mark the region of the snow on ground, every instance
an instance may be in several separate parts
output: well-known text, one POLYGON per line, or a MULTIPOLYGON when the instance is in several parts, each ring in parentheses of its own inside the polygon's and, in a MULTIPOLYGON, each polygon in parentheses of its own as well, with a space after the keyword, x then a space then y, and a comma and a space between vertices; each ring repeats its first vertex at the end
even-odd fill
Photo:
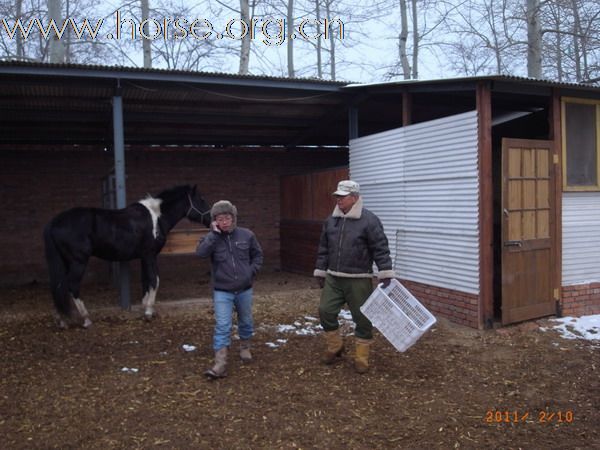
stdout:
MULTIPOLYGON (((263 324, 260 328, 263 329, 275 329, 276 333, 284 336, 288 334, 293 334, 307 336, 317 335, 323 331, 318 318, 310 316, 303 316, 302 318, 297 320, 292 324, 281 324, 273 326, 263 324)), ((343 309, 339 315, 340 327, 344 335, 353 334, 354 326, 350 311, 343 309)), ((266 345, 271 348, 277 348, 283 345, 288 341, 284 338, 279 338, 274 342, 266 342, 266 345)))
MULTIPOLYGON (((600 315, 587 315, 589 316, 573 317, 566 317, 555 319, 550 319, 550 322, 556 323, 558 324, 550 328, 557 331, 558 331, 564 339, 581 339, 591 341, 600 344, 600 315)), ((548 328, 540 328, 544 331, 548 331, 548 328)))

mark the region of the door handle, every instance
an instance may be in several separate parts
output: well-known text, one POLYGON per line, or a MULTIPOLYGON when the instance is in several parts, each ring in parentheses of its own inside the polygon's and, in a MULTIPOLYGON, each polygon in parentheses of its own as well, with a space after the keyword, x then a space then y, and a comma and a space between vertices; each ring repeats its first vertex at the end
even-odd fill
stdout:
POLYGON ((522 241, 518 240, 513 240, 509 241, 506 241, 504 244, 505 247, 512 247, 510 246, 518 247, 522 247, 522 241))
POLYGON ((504 207, 503 212, 506 218, 510 217, 509 216, 509 211, 505 208, 504 207))

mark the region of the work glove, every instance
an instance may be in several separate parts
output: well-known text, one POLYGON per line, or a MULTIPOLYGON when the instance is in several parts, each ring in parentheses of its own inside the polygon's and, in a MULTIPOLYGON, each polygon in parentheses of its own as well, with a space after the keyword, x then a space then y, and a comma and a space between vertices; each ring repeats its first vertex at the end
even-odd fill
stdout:
POLYGON ((383 288, 387 288, 390 284, 391 282, 391 278, 383 278, 385 279, 381 279, 380 281, 382 285, 381 287, 383 288))
POLYGON ((325 282, 325 278, 321 277, 317 277, 317 280, 319 288, 324 288, 325 282))

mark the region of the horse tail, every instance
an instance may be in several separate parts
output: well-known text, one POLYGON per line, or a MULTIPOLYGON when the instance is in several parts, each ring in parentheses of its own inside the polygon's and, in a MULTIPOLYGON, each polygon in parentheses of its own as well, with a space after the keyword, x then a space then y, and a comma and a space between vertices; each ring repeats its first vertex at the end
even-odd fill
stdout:
POLYGON ((44 229, 45 254, 49 272, 50 286, 55 307, 58 312, 66 316, 70 315, 71 310, 70 306, 68 288, 66 276, 67 274, 67 267, 52 234, 52 223, 49 223, 44 229))

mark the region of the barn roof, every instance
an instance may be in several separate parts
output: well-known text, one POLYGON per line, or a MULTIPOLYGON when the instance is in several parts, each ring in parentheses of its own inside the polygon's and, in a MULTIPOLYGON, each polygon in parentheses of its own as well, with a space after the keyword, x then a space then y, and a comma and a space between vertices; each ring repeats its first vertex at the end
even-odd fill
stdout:
POLYGON ((483 82, 491 86, 497 114, 536 109, 546 104, 554 89, 559 89, 561 94, 600 98, 600 87, 507 76, 490 76, 364 84, 319 80, 157 69, 0 61, 0 144, 99 144, 109 146, 113 143, 112 101, 116 93, 122 94, 125 142, 132 145, 257 146, 347 146, 349 138, 349 115, 352 109, 358 118, 360 136, 401 126, 402 122, 401 94, 412 94, 412 120, 416 122, 474 109, 476 87, 483 82))
POLYGON ((13 62, 0 62, 0 143, 84 144, 112 142, 112 98, 119 91, 122 96, 126 144, 190 145, 347 145, 347 120, 346 99, 352 95, 340 93, 338 88, 346 83, 301 79, 264 77, 133 68, 13 62))

